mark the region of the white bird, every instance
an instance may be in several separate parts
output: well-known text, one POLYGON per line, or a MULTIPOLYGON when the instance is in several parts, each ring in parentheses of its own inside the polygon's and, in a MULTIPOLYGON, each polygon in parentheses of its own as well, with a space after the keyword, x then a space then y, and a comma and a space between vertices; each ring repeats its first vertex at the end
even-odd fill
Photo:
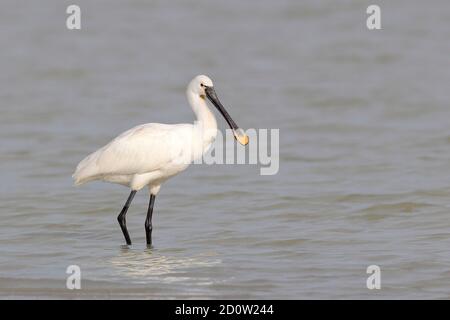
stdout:
POLYGON ((215 117, 207 105, 206 98, 219 110, 233 131, 237 141, 243 145, 248 144, 248 136, 234 122, 220 102, 215 92, 212 81, 209 77, 200 74, 190 82, 186 91, 188 101, 196 116, 197 120, 192 124, 168 124, 150 123, 137 126, 121 134, 106 145, 89 155, 79 163, 73 176, 76 186, 95 180, 99 180, 124 185, 131 188, 131 192, 123 208, 117 218, 125 238, 127 244, 131 246, 131 240, 126 227, 126 213, 137 191, 148 185, 150 197, 145 226, 147 245, 151 246, 152 220, 154 201, 162 183, 171 177, 183 171, 194 161, 200 158, 207 151, 214 141, 217 133, 217 123, 215 117))

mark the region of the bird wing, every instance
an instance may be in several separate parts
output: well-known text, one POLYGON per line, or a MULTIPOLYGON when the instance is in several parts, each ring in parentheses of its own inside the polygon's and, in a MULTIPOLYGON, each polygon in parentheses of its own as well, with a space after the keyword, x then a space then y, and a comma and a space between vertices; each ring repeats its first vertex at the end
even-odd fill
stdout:
POLYGON ((169 125, 163 124, 151 123, 135 127, 121 134, 105 146, 88 156, 78 164, 77 168, 73 176, 77 185, 107 175, 128 175, 145 173, 160 169, 172 161, 176 160, 183 151, 183 146, 189 133, 189 125, 169 125))

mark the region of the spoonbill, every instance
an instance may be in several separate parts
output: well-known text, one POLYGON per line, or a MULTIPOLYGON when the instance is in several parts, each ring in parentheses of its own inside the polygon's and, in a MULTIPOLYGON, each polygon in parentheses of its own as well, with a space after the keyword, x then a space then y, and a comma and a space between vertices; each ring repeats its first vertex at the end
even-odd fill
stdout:
POLYGON ((148 185, 150 197, 145 223, 146 241, 149 247, 152 243, 152 218, 155 199, 163 182, 183 171, 194 161, 202 157, 215 140, 217 132, 217 123, 214 115, 209 108, 206 102, 206 97, 217 108, 233 131, 235 139, 243 145, 248 145, 248 136, 236 124, 224 108, 217 96, 211 79, 204 75, 198 75, 189 84, 186 91, 187 99, 197 118, 193 124, 171 124, 149 123, 137 126, 121 134, 106 145, 84 158, 78 165, 73 176, 75 185, 97 180, 119 184, 129 187, 131 191, 122 209, 117 218, 128 246, 132 244, 126 225, 126 213, 137 191, 148 185))

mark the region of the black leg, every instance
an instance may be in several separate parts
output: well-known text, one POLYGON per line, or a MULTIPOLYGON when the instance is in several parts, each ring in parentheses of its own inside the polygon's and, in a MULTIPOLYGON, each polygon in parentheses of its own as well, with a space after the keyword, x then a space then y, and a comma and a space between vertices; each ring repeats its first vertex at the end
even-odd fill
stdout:
POLYGON ((136 193, 136 190, 132 190, 122 210, 118 216, 117 219, 118 221, 126 241, 127 245, 132 245, 131 241, 126 225, 126 214, 131 203, 136 193))
POLYGON ((150 197, 149 203, 146 220, 145 219, 145 224, 146 238, 147 244, 149 247, 152 243, 152 220, 153 208, 155 199, 155 195, 151 194, 150 197))

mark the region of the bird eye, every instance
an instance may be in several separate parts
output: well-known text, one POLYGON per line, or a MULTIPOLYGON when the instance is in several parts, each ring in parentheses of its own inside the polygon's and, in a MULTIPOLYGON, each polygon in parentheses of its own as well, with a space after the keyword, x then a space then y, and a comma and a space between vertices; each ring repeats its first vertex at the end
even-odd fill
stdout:
POLYGON ((205 87, 205 86, 202 82, 200 85, 201 87, 205 87))

